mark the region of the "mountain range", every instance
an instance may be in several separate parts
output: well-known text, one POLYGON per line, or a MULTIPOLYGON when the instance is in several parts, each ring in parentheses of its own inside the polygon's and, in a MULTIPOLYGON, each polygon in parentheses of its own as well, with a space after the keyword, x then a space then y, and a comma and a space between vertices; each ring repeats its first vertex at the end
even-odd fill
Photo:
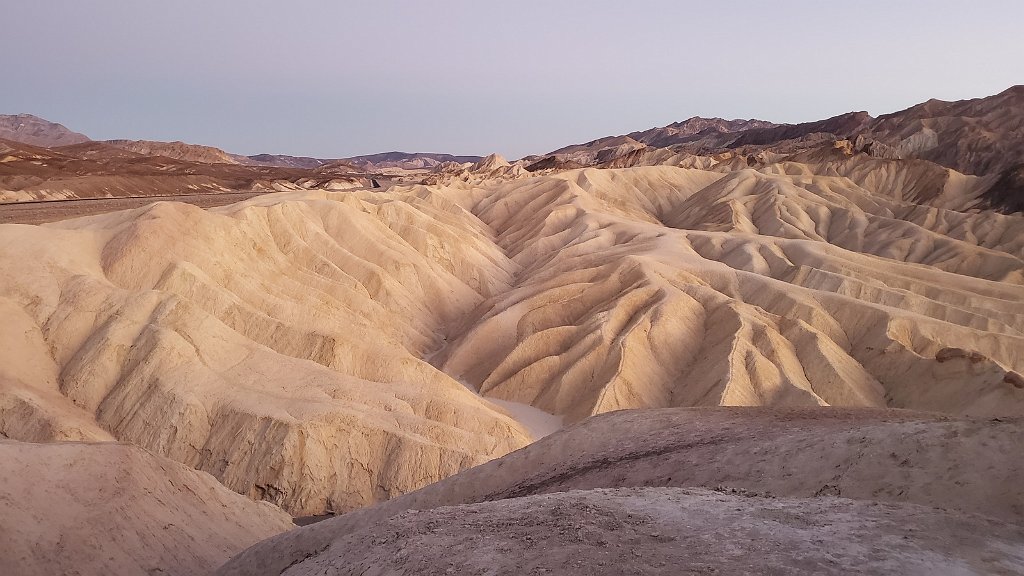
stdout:
MULTIPOLYGON (((761 165, 842 142, 851 156, 861 154, 880 159, 923 160, 968 175, 992 177, 992 184, 982 200, 995 209, 1017 211, 1023 208, 1021 181, 1024 177, 1024 154, 1016 144, 1024 135, 1024 86, 1016 86, 994 96, 954 102, 934 100, 875 118, 864 112, 853 112, 822 120, 796 124, 778 124, 762 120, 730 120, 695 117, 665 126, 568 146, 546 154, 526 157, 522 164, 531 171, 588 167, 625 167, 641 165, 693 163, 700 158, 707 158, 704 163, 743 157, 749 165, 761 165)), ((208 146, 171 142, 112 140, 101 143, 145 156, 199 163, 281 168, 318 172, 378 174, 389 171, 435 170, 447 163, 471 164, 482 159, 478 156, 455 156, 447 154, 391 152, 336 159, 325 159, 272 154, 241 156, 208 146)), ((61 125, 27 114, 0 117, 0 139, 53 149, 69 156, 82 149, 65 147, 91 142, 88 138, 61 125)))

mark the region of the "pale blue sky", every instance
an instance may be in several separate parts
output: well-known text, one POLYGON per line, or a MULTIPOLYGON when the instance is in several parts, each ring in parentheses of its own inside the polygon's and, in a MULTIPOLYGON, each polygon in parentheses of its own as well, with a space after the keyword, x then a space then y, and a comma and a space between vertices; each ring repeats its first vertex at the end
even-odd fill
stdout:
POLYGON ((697 115, 799 122, 859 109, 882 115, 930 98, 957 99, 989 95, 1024 82, 1024 3, 1018 0, 957 2, 943 0, 715 2, 593 0, 496 2, 451 0, 341 2, 305 0, 287 1, 2 0, 0 113, 32 112, 100 139, 121 137, 184 141, 214 145, 243 154, 267 152, 334 157, 394 150, 484 154, 495 151, 514 158, 600 137, 663 125, 697 115))

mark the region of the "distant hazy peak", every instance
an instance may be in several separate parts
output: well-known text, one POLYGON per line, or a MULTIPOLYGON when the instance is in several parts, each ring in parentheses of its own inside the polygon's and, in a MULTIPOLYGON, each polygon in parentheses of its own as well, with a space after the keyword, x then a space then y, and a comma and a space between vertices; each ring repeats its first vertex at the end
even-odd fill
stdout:
POLYGON ((239 162, 235 157, 218 148, 202 145, 190 144, 179 141, 168 142, 139 140, 108 140, 104 143, 129 151, 149 156, 160 156, 194 162, 205 163, 238 164, 239 162))
POLYGON ((376 163, 381 162, 397 162, 421 159, 428 159, 440 162, 448 161, 465 162, 477 162, 483 158, 479 156, 462 156, 443 153, 430 153, 416 152, 412 153, 396 151, 378 153, 349 157, 344 159, 351 161, 363 161, 376 163))
POLYGON ((30 114, 17 114, 15 115, 0 115, 0 139, 4 139, 42 147, 52 147, 82 143, 90 141, 88 137, 80 133, 72 131, 64 126, 30 114))
MULTIPOLYGON (((778 124, 768 121, 756 119, 737 119, 727 120, 719 117, 707 118, 698 116, 694 116, 683 121, 670 124, 664 128, 673 128, 683 132, 687 132, 691 134, 696 134, 709 128, 713 128, 719 131, 726 132, 733 132, 750 129, 759 128, 765 128, 777 126, 778 124)), ((638 132, 635 134, 642 134, 646 132, 638 132)))

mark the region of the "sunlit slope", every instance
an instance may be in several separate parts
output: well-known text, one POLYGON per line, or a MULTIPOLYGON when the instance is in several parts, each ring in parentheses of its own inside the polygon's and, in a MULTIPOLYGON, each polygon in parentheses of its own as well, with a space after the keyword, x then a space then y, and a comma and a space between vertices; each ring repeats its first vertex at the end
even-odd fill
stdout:
POLYGON ((213 213, 187 205, 169 203, 46 227, 8 226, 0 228, 4 246, 24 248, 3 251, 3 304, 15 321, 2 327, 4 338, 20 345, 5 348, 0 377, 4 377, 3 403, 18 406, 0 417, 5 436, 29 440, 119 438, 211 473, 233 490, 278 503, 295 514, 351 509, 413 489, 528 443, 530 437, 518 424, 422 359, 442 344, 450 326, 486 297, 506 288, 513 267, 471 216, 441 198, 363 194, 270 197, 213 213))
POLYGON ((576 420, 600 412, 625 408, 701 405, 843 405, 903 407, 959 413, 1019 413, 1024 405, 1019 372, 1023 364, 1024 295, 1020 241, 1024 219, 984 213, 950 215, 874 195, 843 177, 776 176, 747 170, 716 177, 682 168, 653 167, 622 170, 586 170, 504 184, 472 206, 475 213, 496 230, 501 246, 522 269, 513 288, 489 299, 444 357, 444 371, 466 379, 486 394, 526 402, 576 420), (956 219, 960 238, 943 234, 956 219))

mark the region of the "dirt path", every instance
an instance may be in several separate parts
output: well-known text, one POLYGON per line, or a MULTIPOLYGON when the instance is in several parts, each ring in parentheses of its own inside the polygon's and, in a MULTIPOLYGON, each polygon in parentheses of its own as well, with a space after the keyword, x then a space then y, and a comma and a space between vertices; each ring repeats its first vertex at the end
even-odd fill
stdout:
POLYGON ((227 205, 260 195, 267 192, 239 191, 209 194, 197 194, 79 199, 12 203, 0 204, 0 224, 16 223, 21 224, 37 224, 139 207, 158 201, 173 201, 182 202, 205 208, 227 205))

